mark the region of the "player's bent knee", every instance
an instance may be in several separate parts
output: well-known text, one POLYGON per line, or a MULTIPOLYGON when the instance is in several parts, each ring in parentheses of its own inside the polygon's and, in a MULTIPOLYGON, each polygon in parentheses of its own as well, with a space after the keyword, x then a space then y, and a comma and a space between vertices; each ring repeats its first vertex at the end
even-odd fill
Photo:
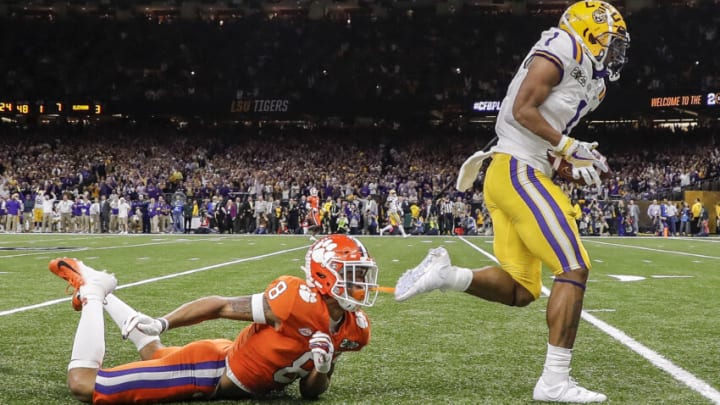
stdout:
POLYGON ((149 343, 140 349, 139 353, 142 360, 147 360, 152 359, 156 351, 160 349, 166 347, 158 340, 154 340, 149 343))
POLYGON ((519 285, 515 285, 513 293, 513 300, 510 306, 523 307, 528 305, 534 301, 535 297, 528 290, 523 287, 519 285))
POLYGON ((585 268, 581 268, 576 270, 575 270, 565 273, 566 278, 581 282, 581 283, 585 284, 586 283, 589 276, 589 270, 585 268))
POLYGON ((563 273, 562 275, 557 275, 554 280, 555 283, 563 283, 576 286, 584 291, 586 289, 586 285, 589 273, 588 269, 583 268, 581 269, 575 270, 563 273))
POLYGON ((70 390, 74 397, 79 401, 88 403, 92 402, 92 398, 94 390, 95 380, 97 373, 97 369, 84 369, 78 368, 69 370, 67 382, 70 390))

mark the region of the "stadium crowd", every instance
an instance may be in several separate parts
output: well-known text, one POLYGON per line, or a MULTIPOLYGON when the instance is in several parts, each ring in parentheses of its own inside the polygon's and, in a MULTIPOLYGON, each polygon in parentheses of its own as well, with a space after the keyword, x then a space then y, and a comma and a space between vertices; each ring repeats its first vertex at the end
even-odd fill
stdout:
MULTIPOLYGON (((457 169, 467 155, 482 147, 492 135, 491 129, 470 134, 387 134, 386 130, 255 129, 242 132, 201 129, 182 131, 170 128, 144 128, 104 127, 62 132, 58 128, 29 131, 3 126, 0 166, 1 225, 7 231, 18 230, 21 222, 10 226, 8 201, 15 198, 24 202, 25 231, 110 232, 186 232, 192 227, 222 232, 301 233, 310 189, 316 187, 323 203, 324 232, 375 233, 386 224, 385 199, 392 188, 402 199, 408 232, 449 234, 455 232, 483 232, 489 226, 482 202, 482 176, 476 182, 475 189, 460 193, 453 188, 457 169), (198 218, 200 223, 184 222, 186 216, 198 218)), ((618 201, 661 199, 679 200, 683 189, 717 188, 720 181, 720 151, 710 136, 712 130, 698 128, 687 134, 622 128, 585 129, 586 136, 607 141, 609 161, 614 175, 601 188, 564 183, 567 194, 576 201, 600 201, 604 212, 607 201, 617 206, 618 201)))

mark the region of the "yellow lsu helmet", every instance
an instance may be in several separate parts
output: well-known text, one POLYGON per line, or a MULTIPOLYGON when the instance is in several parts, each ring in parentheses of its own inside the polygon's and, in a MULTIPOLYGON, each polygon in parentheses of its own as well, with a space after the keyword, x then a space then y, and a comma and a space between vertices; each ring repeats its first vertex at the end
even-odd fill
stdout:
POLYGON ((568 7, 560 19, 559 28, 565 30, 576 38, 587 55, 594 61, 595 69, 600 76, 607 76, 611 82, 619 79, 621 70, 626 61, 626 52, 630 43, 630 38, 624 18, 615 7, 603 1, 580 1, 568 7))

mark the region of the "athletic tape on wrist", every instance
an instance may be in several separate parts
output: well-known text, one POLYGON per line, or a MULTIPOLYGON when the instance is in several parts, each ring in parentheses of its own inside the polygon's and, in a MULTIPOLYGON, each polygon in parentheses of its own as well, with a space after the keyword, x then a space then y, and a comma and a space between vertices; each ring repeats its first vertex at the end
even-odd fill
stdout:
POLYGON ((161 324, 161 329, 160 333, 161 333, 167 330, 169 326, 169 322, 165 318, 161 317, 162 318, 158 318, 158 319, 161 324))
POLYGON ((563 135, 561 139, 557 145, 554 148, 555 151, 565 156, 568 149, 574 140, 574 139, 567 136, 568 135, 563 135))
POLYGON ((253 295, 252 294, 251 303, 251 307, 252 311, 253 321, 257 323, 266 324, 266 320, 264 310, 264 293, 258 293, 253 295))

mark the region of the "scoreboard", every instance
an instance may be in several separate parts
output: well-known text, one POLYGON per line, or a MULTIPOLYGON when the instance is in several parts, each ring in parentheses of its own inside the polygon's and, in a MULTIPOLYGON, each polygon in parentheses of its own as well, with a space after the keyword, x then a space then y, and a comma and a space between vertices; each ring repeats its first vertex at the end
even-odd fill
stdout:
POLYGON ((24 101, 16 101, 0 99, 0 115, 44 115, 48 114, 61 115, 101 115, 105 113, 105 108, 104 104, 97 102, 79 102, 57 101, 48 102, 44 101, 36 101, 32 102, 24 101))

